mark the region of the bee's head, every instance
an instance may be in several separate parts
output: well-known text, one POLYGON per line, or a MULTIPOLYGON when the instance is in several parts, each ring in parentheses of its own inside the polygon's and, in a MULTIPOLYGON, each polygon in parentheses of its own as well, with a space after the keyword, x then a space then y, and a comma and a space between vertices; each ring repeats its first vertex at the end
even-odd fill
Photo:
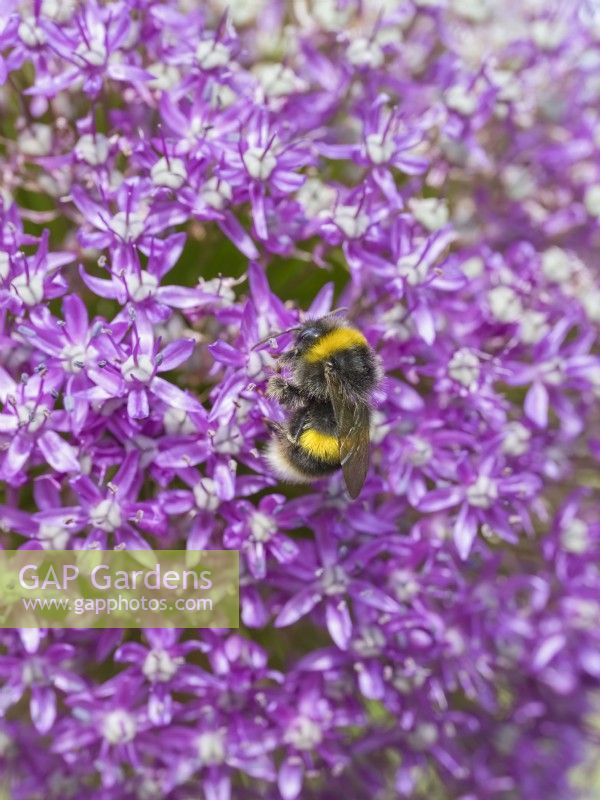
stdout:
POLYGON ((327 316, 317 319, 307 320, 299 329, 295 339, 295 350, 300 356, 306 352, 323 336, 334 329, 342 326, 343 321, 333 316, 327 316))

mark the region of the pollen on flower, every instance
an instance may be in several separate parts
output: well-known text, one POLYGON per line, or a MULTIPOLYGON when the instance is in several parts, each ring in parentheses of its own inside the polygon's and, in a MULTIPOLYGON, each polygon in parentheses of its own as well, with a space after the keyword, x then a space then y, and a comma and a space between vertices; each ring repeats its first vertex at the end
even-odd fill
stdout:
POLYGON ((105 498, 89 511, 89 516, 90 524, 95 527, 107 532, 112 532, 119 528, 122 522, 122 513, 121 508, 118 502, 111 498, 105 498))
POLYGON ((0 280, 4 280, 8 277, 10 270, 10 257, 8 253, 0 251, 0 280))
POLYGON ((342 232, 352 239, 362 236, 368 228, 370 223, 369 217, 357 207, 351 206, 340 205, 335 208, 333 216, 333 221, 342 232))
POLYGON ((490 16, 491 10, 491 4, 490 0, 451 0, 451 9, 457 14, 466 19, 476 22, 483 22, 490 16))
POLYGON ((12 738, 4 731, 0 731, 0 756, 9 756, 13 748, 14 743, 12 738))
POLYGON ((540 341, 546 334, 549 328, 548 324, 547 315, 542 311, 538 311, 534 309, 525 309, 521 312, 519 331, 519 335, 522 341, 528 344, 534 344, 540 341))
POLYGON ((187 177, 185 165, 181 159, 172 157, 168 159, 163 157, 151 167, 151 175, 153 183, 157 186, 162 186, 173 189, 181 188, 187 177))
POLYGON ((93 166, 105 163, 108 157, 109 153, 110 144, 107 138, 100 132, 95 134, 86 134, 80 137, 75 147, 75 154, 80 160, 84 161, 93 166))
POLYGON ((386 642, 385 636, 381 629, 373 626, 361 630, 360 635, 353 641, 352 645, 356 653, 363 658, 371 658, 375 657, 384 649, 386 642))
POLYGON ((182 434, 184 435, 194 433, 197 429, 193 421, 185 410, 172 407, 168 407, 163 416, 163 423, 168 434, 182 434))
POLYGON ((461 265, 462 272, 469 278, 472 279, 478 278, 484 272, 485 264, 482 258, 478 256, 472 256, 464 261, 461 265))
POLYGON ((215 481, 211 478, 203 477, 194 485, 193 490, 194 499, 197 507, 209 511, 213 511, 217 509, 219 505, 219 498, 217 494, 215 481))
POLYGON ((423 722, 418 724, 414 730, 409 735, 410 743, 418 750, 426 750, 435 744, 438 739, 438 728, 432 723, 427 723, 423 722))
POLYGON ((259 511, 254 511, 251 515, 249 522, 252 537, 255 541, 262 542, 268 542, 277 531, 277 526, 275 520, 271 517, 259 511))
POLYGON ((225 761, 227 754, 227 746, 225 732, 221 730, 216 730, 212 731, 206 731, 198 735, 195 742, 197 755, 199 760, 202 765, 213 766, 221 764, 225 761))
POLYGON ((471 350, 467 348, 460 348, 452 357, 448 365, 448 375, 454 380, 468 389, 473 389, 476 385, 479 379, 480 371, 480 362, 478 356, 471 350))
POLYGON ((77 57, 91 66, 97 67, 102 65, 105 63, 107 56, 107 52, 106 47, 102 41, 97 39, 95 40, 82 42, 76 49, 75 54, 77 57))
POLYGON ((211 70, 220 67, 226 66, 230 60, 230 53, 228 47, 221 42, 211 39, 206 39, 199 42, 196 48, 196 59, 200 67, 206 70, 211 70))
POLYGON ((582 292, 577 295, 590 320, 597 323, 600 322, 600 289, 593 285, 588 285, 582 292))
POLYGON ((37 536, 44 549, 55 550, 60 550, 65 549, 71 535, 63 522, 40 522, 37 536))
POLYGON ((30 658, 29 658, 23 667, 22 676, 23 683, 27 686, 30 686, 37 683, 43 683, 45 679, 43 660, 35 656, 30 658))
POLYGON ((323 732, 320 724, 315 720, 303 715, 294 718, 290 725, 287 728, 285 734, 285 741, 297 750, 306 751, 314 750, 319 745, 323 738, 323 732))
POLYGON ((15 406, 16 414, 20 425, 26 428, 29 433, 34 433, 42 427, 47 418, 49 411, 45 405, 41 404, 37 404, 31 401, 15 406))
POLYGON ((395 147, 394 143, 392 139, 387 139, 384 134, 374 133, 367 136, 365 140, 365 151, 370 160, 375 164, 382 164, 388 162, 394 153, 395 147))
POLYGON ((426 228, 431 231, 437 230, 445 226, 449 220, 449 210, 445 200, 437 198, 411 198, 409 202, 409 206, 416 219, 426 228))
POLYGON ((126 241, 132 241, 138 239, 144 231, 148 212, 143 210, 137 211, 121 211, 114 215, 110 222, 110 228, 117 236, 126 241))
POLYGON ((325 594, 329 596, 333 596, 344 593, 348 584, 349 578, 342 566, 331 566, 324 569, 320 579, 321 585, 325 594))
POLYGON ((65 22, 71 18, 76 8, 76 0, 42 0, 41 7, 41 12, 43 16, 58 22, 65 22))
POLYGON ((217 210, 223 209, 231 199, 233 194, 231 186, 224 180, 213 176, 201 187, 200 197, 205 204, 217 210))
POLYGON ((365 37, 358 37, 352 40, 347 50, 347 56, 349 61, 356 66, 366 66, 374 68, 380 67, 384 61, 384 55, 382 50, 377 41, 368 39, 365 37))
POLYGON ((158 287, 158 280, 156 276, 146 270, 142 270, 138 272, 128 273, 124 274, 123 278, 128 294, 133 301, 141 303, 153 295, 158 287))
POLYGON ((549 280, 559 283, 564 283, 570 280, 574 271, 574 262, 572 257, 562 249, 556 246, 552 246, 542 253, 542 268, 545 275, 549 280))
POLYGON ((498 496, 498 487, 496 481, 489 476, 483 475, 479 475, 473 484, 467 487, 466 491, 467 499, 470 505, 481 508, 488 508, 494 503, 498 496))
POLYGON ((225 455, 235 455, 239 454, 244 444, 244 437, 239 427, 231 425, 226 428, 222 426, 212 438, 212 446, 216 452, 225 455))
POLYGON ((300 80, 297 76, 290 68, 280 64, 270 63, 257 64, 253 69, 253 73, 257 78, 261 85, 266 95, 273 98, 282 97, 292 93, 305 90, 308 86, 304 81, 300 80))
POLYGON ((75 344, 66 345, 62 351, 61 356, 65 369, 69 372, 74 374, 80 372, 85 367, 86 353, 86 349, 83 345, 74 343, 75 344))
POLYGON ((540 365, 540 374, 544 382, 549 385, 559 385, 563 382, 565 366, 563 359, 559 357, 557 357, 545 362, 540 365))
POLYGON ((137 732, 137 724, 135 719, 130 713, 123 709, 115 709, 105 714, 102 720, 101 727, 102 737, 111 745, 125 744, 132 741, 135 737, 137 732))
POLYGON ((233 105, 237 101, 237 96, 233 90, 225 83, 220 83, 215 79, 211 87, 210 102, 212 107, 217 108, 227 108, 233 105))
POLYGON ((277 164, 276 157, 270 152, 258 147, 249 147, 244 153, 243 158, 246 168, 251 177, 260 180, 265 180, 271 175, 277 164))
POLYGON ((320 0, 312 3, 312 12, 315 22, 327 30, 345 31, 349 23, 355 10, 352 3, 341 4, 334 0, 320 0))
POLYGON ((566 551, 575 554, 581 554, 585 553, 589 546, 589 535, 588 526, 582 519, 574 518, 564 527, 561 533, 561 544, 566 551))
POLYGON ((523 455, 529 449, 531 437, 531 431, 518 421, 512 421, 507 424, 504 431, 502 446, 503 452, 508 455, 517 456, 523 455))
POLYGON ((149 86, 153 89, 162 91, 166 91, 176 86, 180 78, 180 73, 176 66, 171 64, 165 64, 161 62, 158 62, 148 65, 147 70, 153 77, 149 82, 149 86))
POLYGON ((476 110, 478 106, 478 100, 473 90, 461 85, 455 85, 446 92, 444 97, 446 104, 450 109, 466 116, 471 116, 476 110))
POLYGON ((508 323, 518 322, 522 314, 522 308, 520 299, 516 292, 509 286, 496 286, 488 292, 488 302, 492 313, 498 321, 508 323))
POLYGON ((121 365, 121 372, 124 379, 128 382, 135 382, 148 383, 151 379, 155 370, 155 366, 151 357, 143 353, 136 356, 132 355, 121 365))
POLYGON ((409 694, 424 685, 426 681, 431 674, 431 671, 425 667, 416 663, 413 658, 407 658, 402 668, 397 668, 392 670, 391 681, 394 687, 403 694, 409 694))
POLYGON ((390 586, 395 597, 401 602, 406 602, 411 600, 419 591, 419 583, 412 571, 400 568, 395 568, 391 574, 389 580, 390 586))
POLYGON ((256 0, 252 3, 249 3, 245 0, 214 0, 218 9, 222 13, 226 12, 231 16, 233 23, 237 26, 244 26, 253 22, 259 16, 265 5, 265 0, 256 0))
POLYGON ((594 217, 600 217, 600 184, 594 185, 587 188, 584 198, 584 205, 589 214, 594 217))
POLYGON ((20 151, 25 155, 30 156, 44 156, 48 154, 52 147, 52 129, 47 125, 40 123, 34 123, 24 129, 19 136, 18 143, 20 151))
POLYGON ((444 639, 448 654, 454 657, 461 656, 467 650, 467 644, 464 637, 461 632, 457 627, 451 627, 444 633, 444 639))
POLYGON ((10 288, 14 295, 27 306, 34 306, 41 301, 44 295, 44 279, 42 274, 38 272, 28 275, 25 273, 18 275, 12 280, 10 288))
POLYGON ((564 29, 560 21, 548 19, 538 19, 533 22, 531 26, 531 36, 535 43, 541 48, 545 50, 552 50, 559 46, 563 40, 565 33, 564 29))
POLYGON ((410 449, 408 457, 411 463, 416 466, 423 466, 429 462, 433 455, 433 448, 429 442, 419 437, 411 437, 410 442, 410 449))
POLYGON ((155 649, 148 652, 143 664, 142 669, 145 676, 152 682, 163 683, 169 681, 175 674, 179 668, 180 662, 172 657, 167 651, 155 649))
POLYGON ((511 164, 504 168, 501 175, 502 180, 509 198, 516 201, 524 200, 532 196, 535 192, 536 187, 534 178, 529 169, 518 164, 511 164))
POLYGON ((44 30, 38 23, 35 17, 32 16, 23 18, 18 27, 18 34, 23 43, 29 47, 36 47, 42 45, 46 42, 46 35, 44 30))
POLYGON ((322 212, 334 205, 336 197, 336 190, 316 177, 309 177, 300 188, 296 194, 296 198, 303 208, 306 214, 310 218, 316 217, 322 212))

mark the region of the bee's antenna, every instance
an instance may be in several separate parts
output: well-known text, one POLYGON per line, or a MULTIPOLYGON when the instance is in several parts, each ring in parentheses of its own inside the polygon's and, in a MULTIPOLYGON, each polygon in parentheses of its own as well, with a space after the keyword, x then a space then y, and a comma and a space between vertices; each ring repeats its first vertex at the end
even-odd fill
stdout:
POLYGON ((255 344, 251 349, 254 350, 263 344, 271 339, 274 339, 285 334, 298 330, 302 326, 298 325, 282 331, 273 332, 255 344))

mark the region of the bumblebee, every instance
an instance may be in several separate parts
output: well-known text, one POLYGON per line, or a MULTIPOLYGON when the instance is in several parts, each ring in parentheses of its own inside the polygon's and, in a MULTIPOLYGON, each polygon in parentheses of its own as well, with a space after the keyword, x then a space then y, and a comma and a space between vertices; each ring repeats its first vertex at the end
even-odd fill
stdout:
POLYGON ((348 492, 353 499, 357 497, 364 483, 369 466, 371 397, 381 377, 378 360, 363 334, 345 320, 333 315, 305 322, 298 330, 293 347, 278 359, 278 369, 288 368, 291 374, 289 381, 279 373, 270 379, 266 393, 281 403, 290 413, 287 423, 283 425, 272 423, 273 437, 267 449, 266 455, 271 467, 282 479, 296 483, 308 483, 333 472, 341 467, 348 492))

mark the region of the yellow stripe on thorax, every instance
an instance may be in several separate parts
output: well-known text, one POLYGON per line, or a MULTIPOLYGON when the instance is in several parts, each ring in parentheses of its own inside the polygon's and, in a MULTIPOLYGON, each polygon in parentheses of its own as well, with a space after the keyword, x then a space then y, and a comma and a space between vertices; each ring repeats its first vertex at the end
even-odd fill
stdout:
POLYGON ((327 333, 316 342, 306 353, 304 357, 309 363, 314 363, 327 358, 334 354, 338 351, 348 349, 355 346, 367 345, 367 341, 361 332, 351 327, 339 327, 327 333))
POLYGON ((306 429, 300 436, 298 442, 301 448, 307 452, 312 456, 320 460, 334 463, 339 462, 340 456, 338 438, 332 435, 322 433, 314 429, 306 429))

